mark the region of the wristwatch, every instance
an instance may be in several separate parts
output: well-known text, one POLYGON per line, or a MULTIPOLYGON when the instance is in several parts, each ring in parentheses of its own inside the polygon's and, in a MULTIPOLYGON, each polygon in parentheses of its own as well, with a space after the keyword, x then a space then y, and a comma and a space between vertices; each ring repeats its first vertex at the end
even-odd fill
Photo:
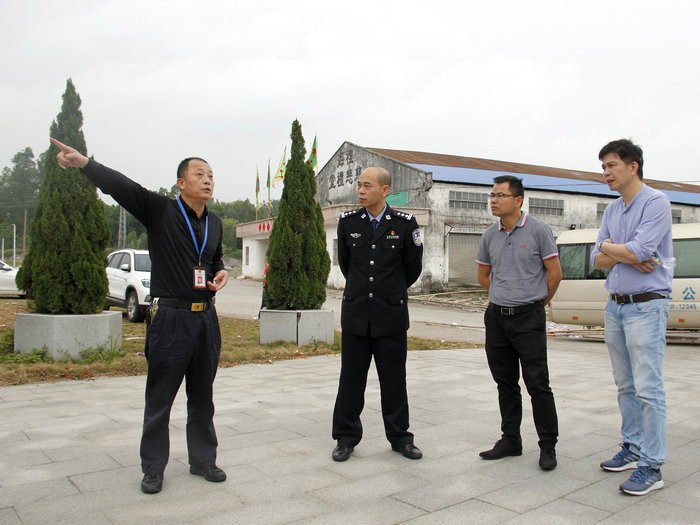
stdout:
POLYGON ((597 248, 599 252, 603 253, 602 250, 602 244, 606 241, 604 240, 600 242, 599 241, 597 248))

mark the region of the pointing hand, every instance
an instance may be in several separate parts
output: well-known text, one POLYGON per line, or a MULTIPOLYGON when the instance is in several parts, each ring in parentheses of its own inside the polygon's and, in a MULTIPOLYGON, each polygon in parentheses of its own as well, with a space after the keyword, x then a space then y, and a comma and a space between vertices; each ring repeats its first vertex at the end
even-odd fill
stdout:
POLYGON ((63 170, 67 167, 84 168, 87 164, 89 159, 73 148, 62 143, 54 138, 50 138, 50 141, 60 149, 60 151, 57 155, 58 164, 63 170))

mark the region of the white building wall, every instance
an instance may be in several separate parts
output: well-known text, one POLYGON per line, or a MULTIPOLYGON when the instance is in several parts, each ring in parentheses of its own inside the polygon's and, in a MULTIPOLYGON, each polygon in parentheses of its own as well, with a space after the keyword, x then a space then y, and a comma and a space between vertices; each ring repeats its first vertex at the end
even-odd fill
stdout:
POLYGON ((262 279, 264 271, 266 254, 269 243, 269 236, 265 237, 260 237, 254 238, 244 238, 242 244, 243 248, 242 275, 256 279, 262 279))

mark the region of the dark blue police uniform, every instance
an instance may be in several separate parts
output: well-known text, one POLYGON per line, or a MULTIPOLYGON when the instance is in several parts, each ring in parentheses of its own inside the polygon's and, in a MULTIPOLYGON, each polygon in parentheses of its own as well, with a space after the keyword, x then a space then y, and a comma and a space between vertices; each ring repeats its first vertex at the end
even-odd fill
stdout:
POLYGON ((341 215, 338 227, 338 257, 341 270, 346 279, 341 312, 342 340, 341 372, 333 419, 333 437, 340 446, 354 447, 363 438, 360 417, 364 404, 364 394, 369 366, 373 355, 381 387, 381 401, 386 437, 392 444, 398 446, 413 442, 413 434, 409 432, 409 414, 406 387, 406 334, 409 324, 407 289, 417 280, 421 272, 423 247, 417 222, 413 215, 391 209, 388 204, 375 232, 365 207, 341 215))

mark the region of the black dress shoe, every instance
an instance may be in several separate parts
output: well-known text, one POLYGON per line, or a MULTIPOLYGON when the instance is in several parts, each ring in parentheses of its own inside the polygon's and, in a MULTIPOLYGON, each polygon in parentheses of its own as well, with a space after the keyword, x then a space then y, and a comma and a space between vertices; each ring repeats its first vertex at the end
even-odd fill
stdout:
POLYGON ((502 439, 495 443, 494 447, 491 450, 480 452, 479 456, 487 460, 493 460, 500 459, 507 456, 518 456, 522 455, 522 445, 518 443, 515 443, 502 439))
POLYGON ((397 444, 399 445, 392 444, 392 450, 396 451, 400 453, 405 457, 409 459, 418 459, 422 458, 422 453, 419 448, 412 443, 406 443, 402 444, 397 444))
POLYGON ((343 446, 339 445, 334 448, 332 455, 332 459, 339 462, 346 461, 350 456, 354 449, 354 447, 348 446, 343 446))
POLYGON ((199 475, 204 477, 207 481, 214 482, 224 482, 227 478, 226 473, 215 465, 211 465, 206 467, 198 467, 191 465, 190 468, 190 473, 194 475, 199 475))
POLYGON ((141 485, 141 491, 148 494, 153 494, 158 493, 162 490, 163 480, 163 474, 145 474, 142 480, 141 485))
POLYGON ((557 462, 556 455, 554 447, 542 447, 540 454, 539 465, 542 470, 552 470, 557 467, 557 462))

